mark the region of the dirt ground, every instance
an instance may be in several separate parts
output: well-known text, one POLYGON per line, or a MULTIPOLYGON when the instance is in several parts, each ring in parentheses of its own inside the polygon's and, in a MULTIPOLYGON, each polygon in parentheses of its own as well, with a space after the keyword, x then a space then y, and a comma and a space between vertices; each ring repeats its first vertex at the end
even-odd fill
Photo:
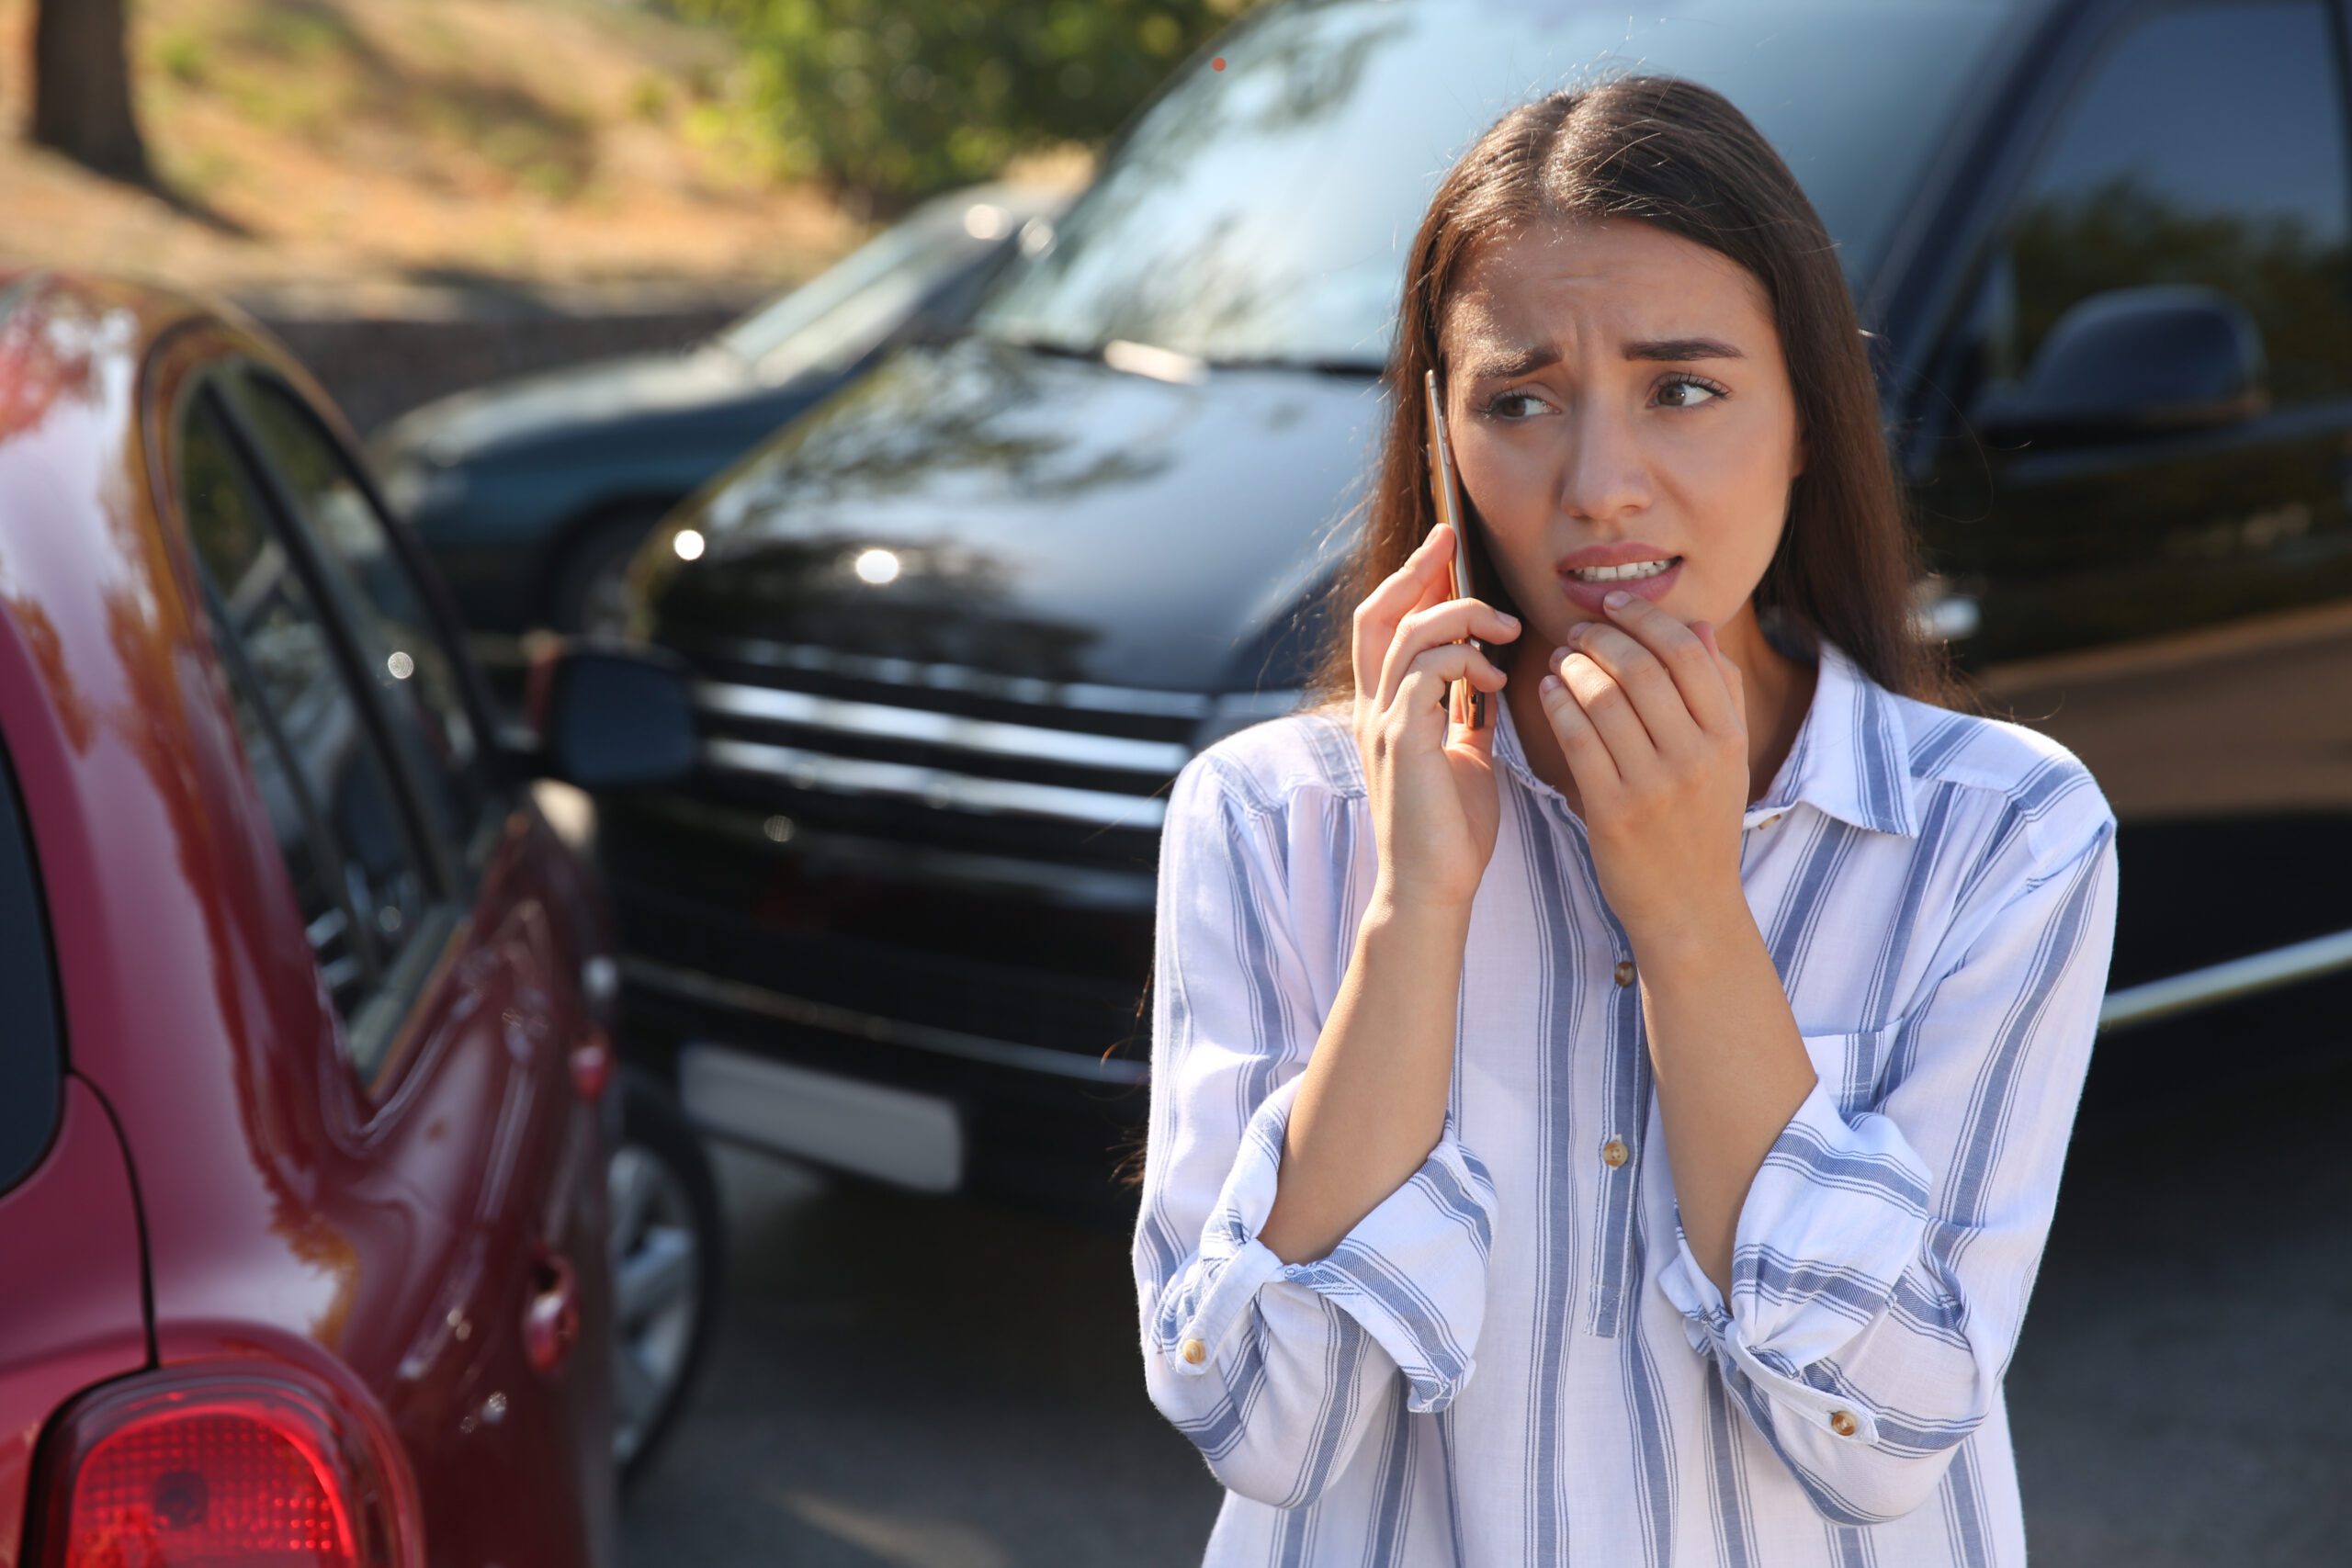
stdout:
MULTIPOLYGON (((817 186, 775 182, 730 104, 736 73, 727 39, 626 0, 137 0, 130 40, 142 136, 167 195, 114 184, 24 142, 32 0, 0 1, 0 259, 137 273, 297 309, 413 313, 451 291, 525 291, 583 310, 769 288, 809 276, 872 231, 817 186)), ((1045 179, 1082 178, 1088 155, 1075 148, 1010 171, 1045 179)))

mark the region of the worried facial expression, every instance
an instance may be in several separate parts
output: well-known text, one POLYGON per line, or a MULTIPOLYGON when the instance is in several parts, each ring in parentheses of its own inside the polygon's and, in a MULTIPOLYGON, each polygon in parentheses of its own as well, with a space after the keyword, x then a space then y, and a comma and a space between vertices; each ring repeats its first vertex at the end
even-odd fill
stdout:
POLYGON ((1778 333, 1761 284, 1723 254, 1635 220, 1540 225, 1493 238, 1472 254, 1442 322, 1444 394, 1451 441, 1465 496, 1484 527, 1488 554, 1528 626, 1512 650, 1540 658, 1577 621, 1609 619, 1599 596, 1616 585, 1645 593, 1682 621, 1709 619, 1736 642, 1754 627, 1747 600, 1775 551, 1805 451, 1778 333), (1631 547, 1610 557, 1681 558, 1655 581, 1578 583, 1558 563, 1589 547, 1631 547))

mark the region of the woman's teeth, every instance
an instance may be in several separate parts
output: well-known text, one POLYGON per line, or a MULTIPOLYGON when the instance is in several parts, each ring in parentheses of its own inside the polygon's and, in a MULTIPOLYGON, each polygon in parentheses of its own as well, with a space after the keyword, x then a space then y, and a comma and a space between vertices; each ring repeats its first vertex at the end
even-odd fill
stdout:
POLYGON ((1682 558, 1676 556, 1666 559, 1627 564, 1623 566, 1572 570, 1570 574, 1581 581, 1618 581, 1653 576, 1667 570, 1682 558))

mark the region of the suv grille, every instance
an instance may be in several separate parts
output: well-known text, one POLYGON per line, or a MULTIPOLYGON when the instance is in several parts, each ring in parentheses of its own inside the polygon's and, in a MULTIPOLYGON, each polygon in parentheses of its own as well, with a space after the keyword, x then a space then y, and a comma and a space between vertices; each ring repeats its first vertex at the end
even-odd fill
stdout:
MULTIPOLYGON (((674 635, 665 639, 691 662, 707 790, 731 804, 761 807, 812 827, 889 836, 903 842, 1017 854, 1084 865, 1152 866, 1168 784, 1193 752, 1193 736, 1218 702, 1205 694, 1021 678, 950 664, 850 654, 816 647, 741 639, 693 639, 674 635)), ((1268 716, 1295 705, 1295 692, 1266 694, 1268 716)))

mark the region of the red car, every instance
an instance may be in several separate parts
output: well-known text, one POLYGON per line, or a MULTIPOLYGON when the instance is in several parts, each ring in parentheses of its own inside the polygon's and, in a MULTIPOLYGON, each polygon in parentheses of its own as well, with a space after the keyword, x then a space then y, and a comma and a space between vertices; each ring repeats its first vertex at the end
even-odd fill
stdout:
POLYGON ((673 776, 690 755, 691 725, 674 671, 615 649, 561 649, 534 671, 541 742, 493 731, 481 674, 464 657, 441 588, 381 506, 333 405, 264 333, 233 313, 153 289, 37 272, 0 275, 0 1565, 616 1563, 615 1292, 607 1166, 622 1121, 607 1030, 614 990, 609 926, 594 877, 534 805, 534 774, 597 786, 673 776))

